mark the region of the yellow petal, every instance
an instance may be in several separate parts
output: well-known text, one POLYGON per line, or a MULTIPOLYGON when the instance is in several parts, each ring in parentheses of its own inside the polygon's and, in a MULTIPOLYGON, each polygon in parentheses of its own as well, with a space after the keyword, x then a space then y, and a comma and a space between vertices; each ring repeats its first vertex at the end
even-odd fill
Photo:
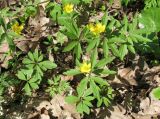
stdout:
POLYGON ((74 5, 72 4, 66 4, 63 9, 65 9, 63 10, 67 13, 71 13, 73 10, 74 5))

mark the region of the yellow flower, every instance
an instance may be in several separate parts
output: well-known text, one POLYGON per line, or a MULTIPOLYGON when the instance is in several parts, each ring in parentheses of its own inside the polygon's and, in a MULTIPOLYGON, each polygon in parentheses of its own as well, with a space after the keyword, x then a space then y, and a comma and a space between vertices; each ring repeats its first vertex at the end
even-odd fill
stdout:
POLYGON ((63 8, 66 13, 71 13, 73 10, 74 5, 72 4, 66 4, 63 8))
POLYGON ((82 62, 84 63, 80 66, 80 71, 83 73, 89 73, 91 70, 91 63, 89 63, 87 64, 86 62, 82 62))
POLYGON ((95 27, 99 33, 101 33, 105 31, 105 25, 100 24, 102 23, 97 23, 95 27))
POLYGON ((87 26, 91 32, 94 32, 95 30, 94 25, 91 23, 88 25, 87 26))
POLYGON ((105 31, 105 25, 104 25, 100 23, 95 24, 97 25, 89 24, 88 26, 89 30, 95 35, 97 35, 105 31))
POLYGON ((11 27, 14 32, 18 34, 21 34, 22 29, 23 31, 24 25, 19 25, 19 23, 17 21, 16 23, 11 26, 13 27, 11 27))

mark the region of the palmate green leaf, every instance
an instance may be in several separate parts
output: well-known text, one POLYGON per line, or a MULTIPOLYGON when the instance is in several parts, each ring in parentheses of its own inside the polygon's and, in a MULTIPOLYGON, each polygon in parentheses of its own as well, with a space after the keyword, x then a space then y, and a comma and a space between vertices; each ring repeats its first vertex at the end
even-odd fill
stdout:
POLYGON ((71 76, 77 75, 81 73, 79 70, 75 69, 71 69, 67 71, 63 73, 63 74, 71 76))
POLYGON ((156 32, 160 31, 160 21, 159 23, 160 17, 160 13, 159 15, 160 11, 160 8, 149 8, 151 9, 147 9, 143 11, 139 17, 139 23, 143 24, 144 25, 144 29, 147 31, 152 32, 156 32))
POLYGON ((154 88, 151 93, 152 95, 153 93, 153 95, 156 99, 160 100, 160 87, 156 87, 158 88, 154 88))
POLYGON ((47 69, 53 69, 57 67, 58 66, 54 63, 50 61, 42 61, 44 62, 40 62, 40 66, 41 65, 47 69))
POLYGON ((89 79, 86 78, 82 79, 77 88, 78 97, 80 98, 85 92, 86 88, 87 88, 88 80, 89 79))
POLYGON ((72 50, 78 43, 78 41, 72 41, 64 48, 63 52, 66 52, 72 50))
POLYGON ((79 98, 75 96, 69 96, 65 98, 65 101, 70 104, 73 104, 79 101, 79 98))
POLYGON ((109 63, 111 63, 114 59, 116 57, 110 57, 102 59, 99 61, 98 62, 98 63, 94 66, 98 68, 103 67, 109 63))

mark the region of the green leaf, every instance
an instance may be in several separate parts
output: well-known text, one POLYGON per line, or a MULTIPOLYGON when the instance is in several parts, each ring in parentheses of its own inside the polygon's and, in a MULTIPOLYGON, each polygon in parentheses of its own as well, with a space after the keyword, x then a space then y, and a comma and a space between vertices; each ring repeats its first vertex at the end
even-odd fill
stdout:
POLYGON ((93 93, 94 97, 96 97, 99 101, 100 97, 99 88, 95 83, 94 80, 91 80, 90 82, 90 86, 93 91, 93 93))
POLYGON ((154 88, 151 93, 152 93, 155 98, 159 100, 160 100, 160 87, 156 87, 158 88, 154 88))
POLYGON ((90 113, 90 111, 89 107, 85 104, 83 102, 82 108, 83 106, 83 111, 88 114, 90 113))
POLYGON ((128 47, 128 50, 134 54, 136 53, 136 52, 133 46, 131 45, 126 46, 128 47))
POLYGON ((76 46, 78 42, 77 41, 73 41, 71 42, 64 48, 63 52, 66 52, 71 50, 76 46))
POLYGON ((80 59, 82 52, 81 45, 82 44, 78 43, 75 48, 74 51, 75 49, 76 58, 79 59, 80 59))
POLYGON ((35 63, 33 61, 27 58, 24 58, 22 62, 24 63, 22 64, 28 64, 35 63))
POLYGON ((91 55, 91 61, 92 69, 95 67, 98 54, 97 49, 97 47, 95 47, 91 55))
POLYGON ((87 96, 83 98, 86 99, 84 100, 91 101, 95 99, 96 98, 91 96, 87 96))
POLYGON ((24 89, 27 95, 31 95, 31 91, 30 87, 28 83, 26 83, 26 86, 25 84, 24 89))
POLYGON ((108 98, 104 97, 103 96, 103 101, 106 106, 108 107, 110 103, 110 100, 108 98))
POLYGON ((109 46, 108 45, 107 40, 106 38, 103 42, 103 49, 104 57, 107 58, 109 54, 109 46))
POLYGON ((38 73, 42 76, 43 76, 43 72, 44 71, 46 71, 47 69, 44 70, 43 68, 43 71, 41 69, 37 64, 36 68, 35 68, 38 73))
POLYGON ((116 57, 107 57, 109 58, 105 58, 99 61, 98 62, 95 66, 96 67, 101 68, 99 67, 104 67, 106 64, 111 63, 114 59, 116 57))
POLYGON ((83 111, 83 103, 81 102, 79 103, 78 103, 77 107, 76 105, 77 112, 82 113, 83 113, 84 109, 83 111))
POLYGON ((103 25, 107 25, 108 19, 108 15, 107 11, 106 11, 102 18, 102 23, 103 25))
POLYGON ((97 83, 103 86, 104 85, 110 85, 107 83, 108 82, 103 79, 99 77, 91 77, 91 80, 93 80, 97 83))
POLYGON ((124 15, 124 20, 123 18, 124 26, 124 32, 127 32, 128 31, 127 26, 128 28, 128 19, 126 15, 124 15))
POLYGON ((142 12, 140 16, 139 14, 139 23, 143 24, 144 25, 144 29, 147 31, 152 32, 156 32, 160 31, 160 21, 159 23, 160 16, 159 12, 160 14, 160 8, 149 8, 151 9, 147 9, 142 12))
POLYGON ((108 74, 106 75, 116 74, 116 71, 114 71, 107 69, 99 69, 94 71, 96 72, 94 73, 103 74, 108 74))
POLYGON ((39 64, 43 66, 47 69, 53 69, 57 67, 58 66, 54 63, 50 61, 44 61, 39 64))
POLYGON ((112 51, 114 55, 119 57, 119 52, 117 46, 114 44, 109 44, 109 47, 112 51))
POLYGON ((103 98, 99 99, 97 103, 97 107, 100 107, 101 106, 103 101, 102 99, 103 98))
POLYGON ((81 73, 79 70, 75 69, 71 69, 67 71, 63 73, 63 74, 71 76, 76 75, 81 73))
POLYGON ((32 61, 34 61, 34 55, 30 52, 29 51, 28 56, 32 61))
POLYGON ((38 78, 34 75, 29 81, 29 83, 33 83, 38 81, 40 79, 36 79, 38 78))
POLYGON ((142 36, 143 35, 139 35, 137 34, 132 33, 129 35, 135 38, 140 42, 151 42, 151 40, 142 36))
POLYGON ((79 98, 75 96, 69 96, 65 98, 65 101, 70 104, 73 104, 79 101, 79 98))
POLYGON ((40 55, 38 59, 38 62, 41 62, 43 59, 43 55, 40 55))
POLYGON ((37 62, 39 58, 39 54, 37 48, 34 53, 34 58, 37 62))
POLYGON ((25 11, 28 16, 32 16, 36 15, 37 11, 37 8, 34 6, 29 6, 25 9, 27 10, 25 11))
POLYGON ((93 93, 91 88, 88 88, 84 93, 84 97, 91 95, 93 93))
POLYGON ((126 42, 122 36, 118 36, 120 37, 115 37, 108 39, 108 44, 119 43, 126 43, 126 42))
POLYGON ((30 86, 34 89, 38 89, 39 87, 37 83, 32 82, 31 84, 30 82, 30 86))
POLYGON ((73 0, 75 1, 71 0, 62 0, 62 4, 72 3, 72 4, 76 5, 80 3, 80 0, 73 0))
POLYGON ((89 107, 93 107, 92 103, 87 100, 83 101, 83 103, 89 107))
POLYGON ((78 95, 79 99, 83 94, 83 92, 84 94, 87 87, 88 81, 88 80, 89 79, 86 78, 82 79, 77 88, 78 95))
POLYGON ((120 59, 123 60, 124 56, 128 53, 127 45, 126 44, 122 44, 124 45, 121 45, 119 51, 120 55, 120 59))
POLYGON ((90 41, 89 44, 86 49, 87 52, 91 51, 93 49, 97 43, 97 39, 93 39, 95 40, 90 41))
POLYGON ((17 77, 22 80, 27 80, 24 73, 22 71, 18 71, 17 77))
POLYGON ((52 8, 53 7, 55 8, 51 10, 50 13, 51 16, 54 21, 56 21, 61 14, 61 5, 54 3, 56 4, 52 4, 52 8))
POLYGON ((0 27, 1 25, 5 28, 6 28, 6 24, 3 18, 1 16, 0 18, 0 27))

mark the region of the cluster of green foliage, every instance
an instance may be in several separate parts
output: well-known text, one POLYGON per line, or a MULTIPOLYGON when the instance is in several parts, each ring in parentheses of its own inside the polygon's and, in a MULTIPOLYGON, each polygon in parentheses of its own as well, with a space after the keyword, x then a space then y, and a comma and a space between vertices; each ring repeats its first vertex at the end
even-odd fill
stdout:
MULTIPOLYGON (((89 28, 89 20, 92 16, 96 15, 95 10, 96 10, 93 6, 93 0, 62 0, 61 3, 53 2, 49 2, 45 9, 46 13, 58 30, 56 34, 56 39, 58 43, 54 45, 52 33, 48 36, 48 40, 44 44, 48 45, 48 50, 55 53, 62 52, 69 52, 73 55, 74 67, 63 72, 63 75, 75 76, 79 77, 80 81, 73 94, 74 95, 67 95, 66 102, 76 104, 77 110, 80 113, 85 113, 89 114, 95 103, 97 107, 110 105, 114 97, 114 91, 105 78, 106 76, 115 74, 117 72, 109 69, 108 65, 112 63, 115 58, 124 61, 126 55, 130 53, 135 54, 139 51, 142 52, 153 52, 157 57, 160 53, 159 43, 157 34, 160 30, 160 25, 159 21, 160 17, 160 13, 159 2, 155 0, 146 0, 145 3, 146 4, 145 9, 141 13, 137 13, 134 15, 132 20, 128 20, 127 14, 123 16, 122 20, 118 20, 115 16, 111 15, 105 7, 102 12, 104 16, 100 19, 96 19, 94 24, 98 24, 105 29, 103 30, 97 26, 97 29, 93 29, 89 28), (89 69, 86 72, 80 71, 84 61, 83 55, 89 54, 89 60, 85 61, 92 65, 91 66, 87 65, 89 69), (66 8, 65 12, 65 5, 69 5, 70 9, 66 8), (86 15, 83 20, 81 19, 85 13, 86 15), (68 39, 67 44, 65 41, 66 37, 68 39), (94 33, 98 31, 98 35, 94 33)), ((57 64, 50 60, 43 54, 37 49, 27 53, 25 57, 23 57, 22 62, 16 69, 18 69, 13 72, 17 75, 13 75, 14 81, 8 79, 8 74, 2 73, 0 77, 0 95, 4 95, 4 90, 11 85, 15 85, 16 86, 23 82, 23 89, 26 95, 31 96, 33 91, 37 90, 46 79, 47 71, 52 71, 57 67, 57 64), (15 83, 17 79, 18 83, 15 83)), ((15 21, 20 21, 20 24, 26 24, 28 19, 37 15, 38 13, 38 5, 40 4, 38 0, 25 2, 27 1, 22 0, 21 3, 24 7, 24 14, 19 17, 14 18, 21 11, 17 8, 16 11, 11 11, 7 8, 0 10, 0 42, 2 45, 6 40, 10 48, 10 49, 7 55, 16 52, 16 47, 13 40, 23 34, 16 34, 11 28, 15 21), (6 22, 6 18, 10 18, 13 18, 8 22, 6 22)), ((52 97, 56 94, 61 94, 66 91, 71 87, 69 82, 61 80, 59 74, 55 74, 51 79, 47 79, 48 85, 46 90, 52 97)), ((130 2, 134 2, 131 0, 123 1, 126 6, 130 2)))

